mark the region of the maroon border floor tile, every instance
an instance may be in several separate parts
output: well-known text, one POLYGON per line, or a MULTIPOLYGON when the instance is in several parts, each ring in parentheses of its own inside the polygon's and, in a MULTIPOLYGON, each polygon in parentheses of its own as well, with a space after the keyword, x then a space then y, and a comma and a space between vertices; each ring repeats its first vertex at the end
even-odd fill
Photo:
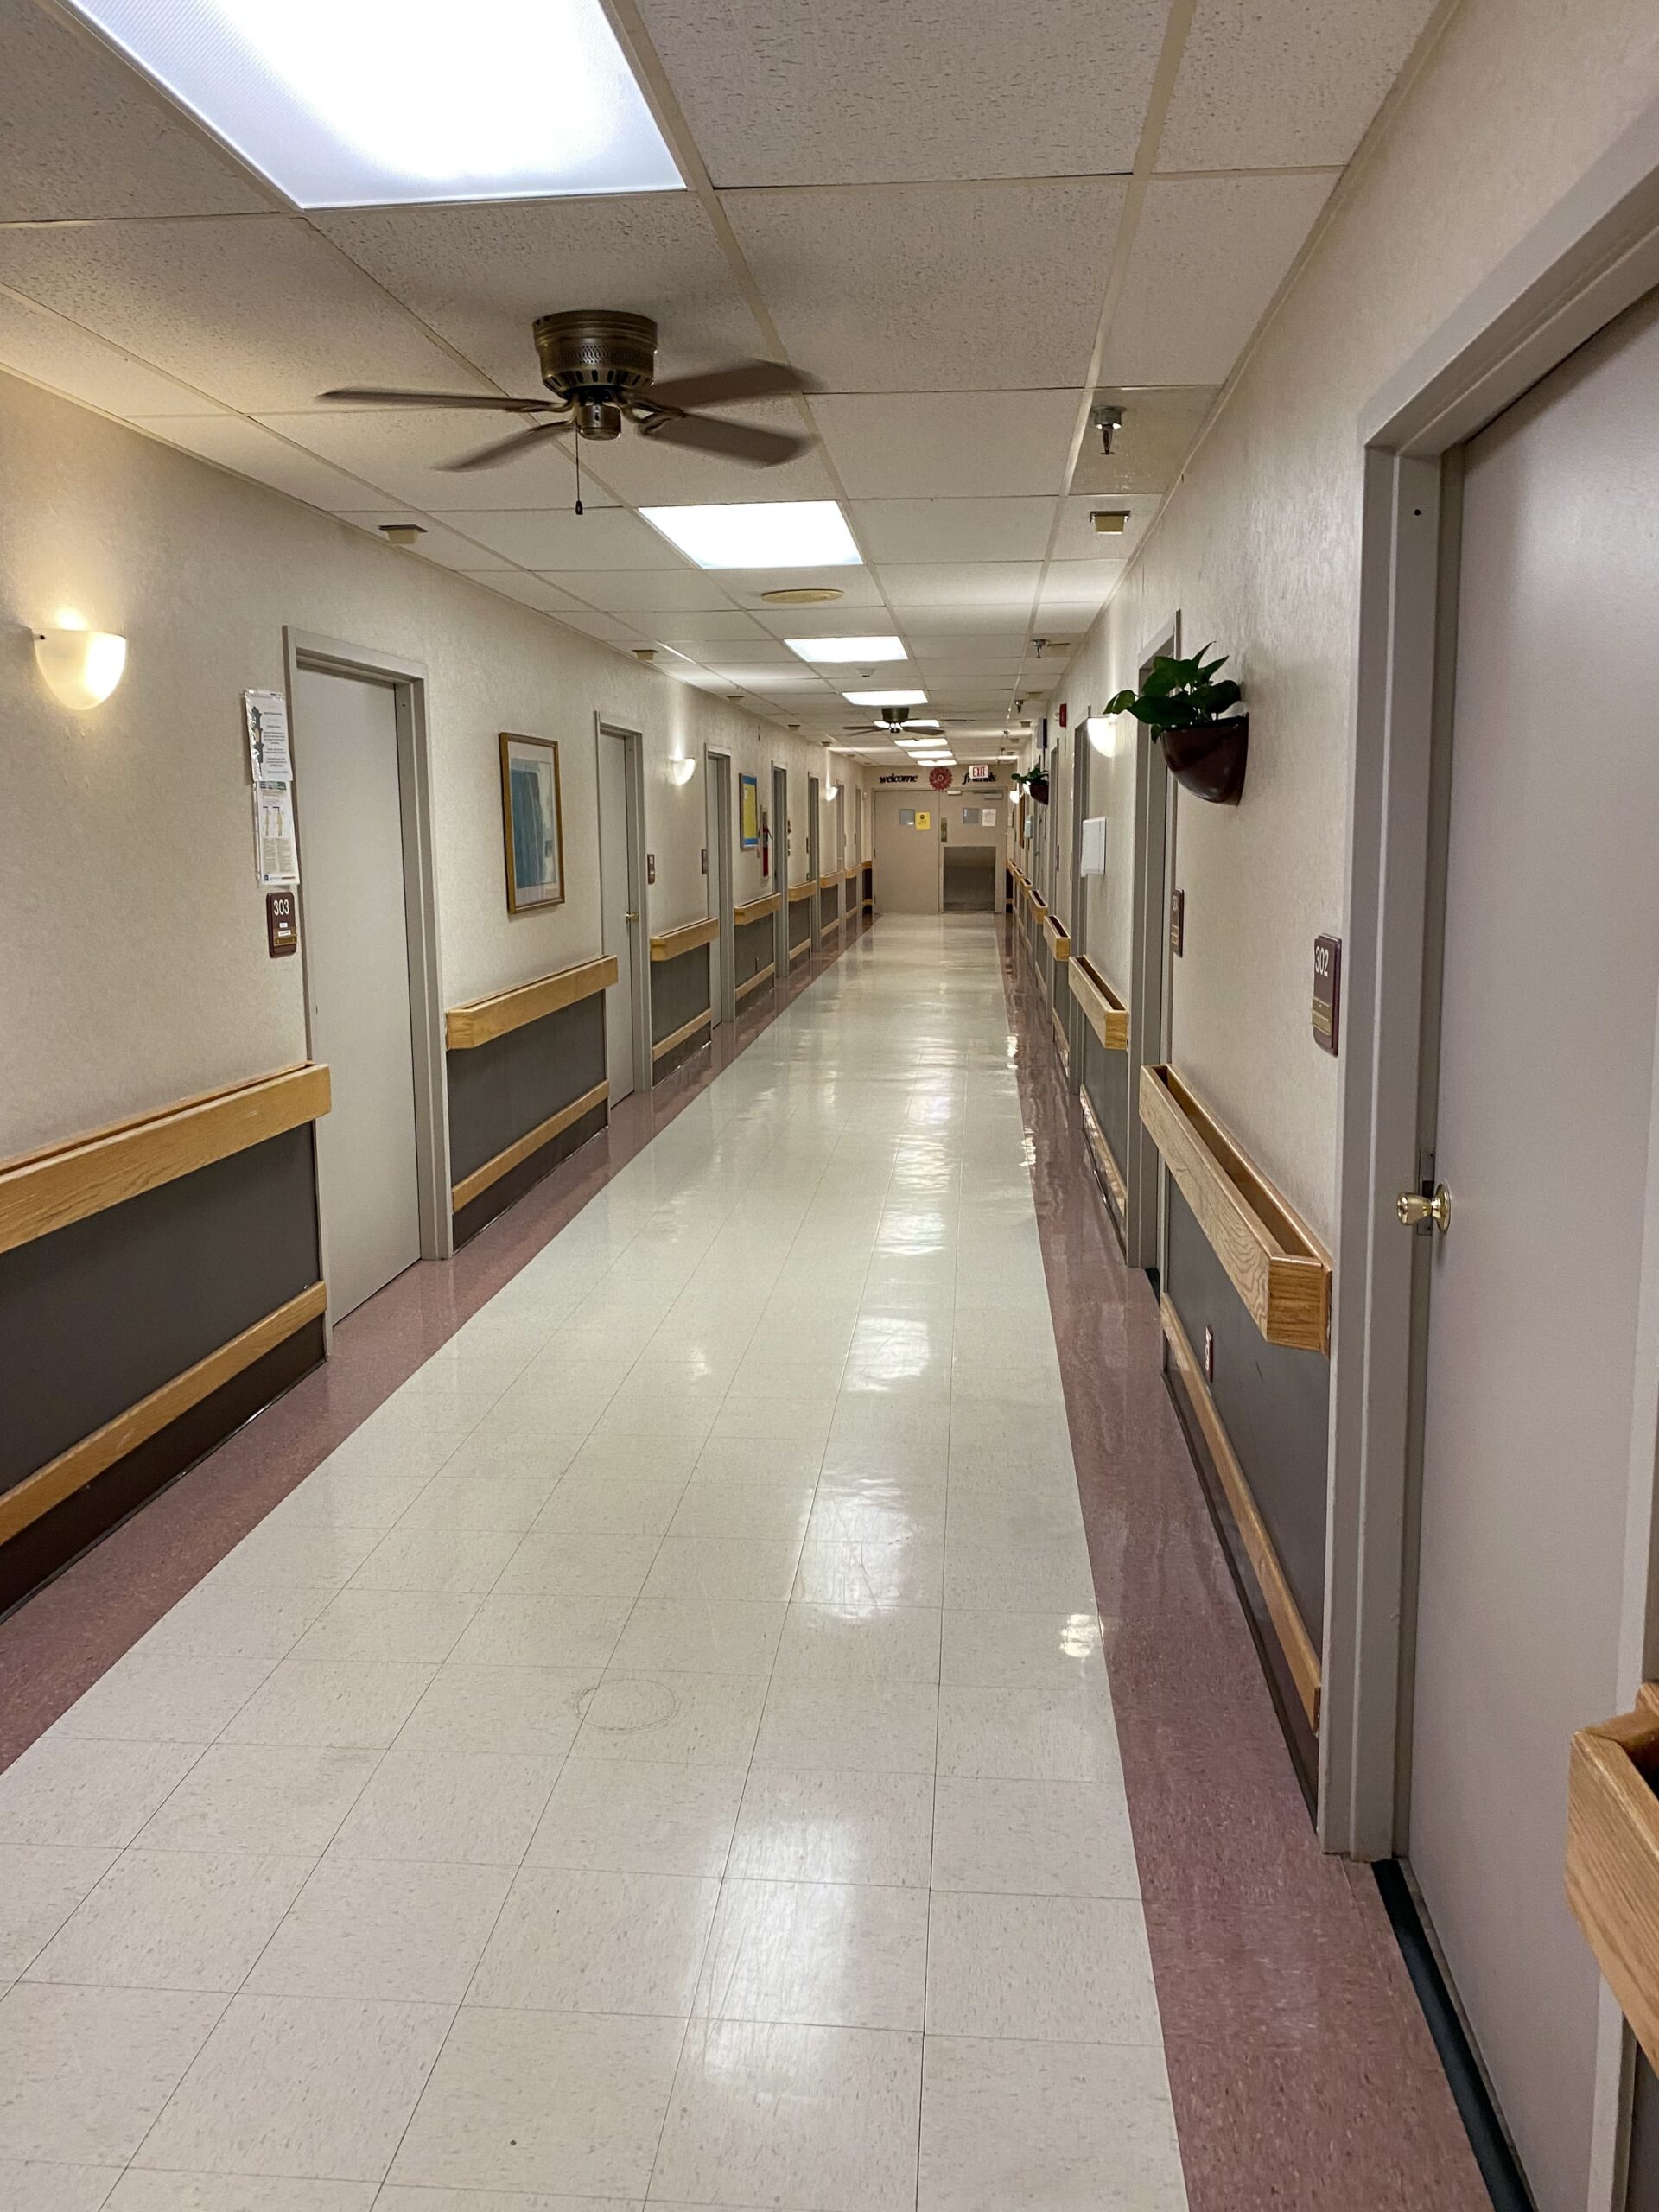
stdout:
POLYGON ((1047 1003, 1005 928, 1003 971, 1053 1321, 1109 1666, 1191 2212, 1490 2212, 1490 2202, 1370 1877, 1320 1853, 1282 1740, 1255 1647, 1164 1382, 1160 1325, 1148 1281, 1126 1267, 1086 1161, 1082 1122, 1058 1064, 1047 1003))

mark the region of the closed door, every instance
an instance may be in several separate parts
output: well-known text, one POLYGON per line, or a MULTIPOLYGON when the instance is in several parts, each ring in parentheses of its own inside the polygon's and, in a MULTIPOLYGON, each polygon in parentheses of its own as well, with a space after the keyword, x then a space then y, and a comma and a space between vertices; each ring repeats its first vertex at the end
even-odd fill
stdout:
POLYGON ((1649 300, 1587 346, 1482 435, 1466 452, 1434 1170, 1451 1191, 1451 1224, 1431 1254, 1408 1832, 1410 1865, 1541 2212, 1584 2212, 1590 2170, 1599 1976, 1563 1897, 1567 1758, 1572 1732, 1619 1705, 1617 1656, 1630 1478, 1637 1300, 1659 984, 1659 308, 1649 300))
POLYGON ((715 1024, 731 1018, 734 1009, 734 897, 733 884, 733 794, 731 760, 724 754, 709 755, 712 880, 710 887, 710 912, 720 923, 720 935, 709 949, 711 1002, 715 1024))
POLYGON ((312 1055, 330 1067, 333 1105, 316 1127, 317 1167, 331 1317, 340 1319, 420 1257, 418 1173, 399 753, 394 692, 385 685, 302 669, 296 678, 294 742, 302 880, 302 931, 312 1055))
POLYGON ((937 914, 941 911, 943 848, 940 831, 941 814, 938 796, 924 786, 899 792, 884 791, 879 795, 876 816, 883 913, 937 914))
POLYGON ((1004 809, 1000 794, 986 798, 969 785, 957 792, 940 795, 938 805, 943 849, 942 904, 944 912, 995 912, 1001 887, 1004 809))
POLYGON ((632 798, 626 738, 604 731, 598 737, 602 950, 616 957, 619 978, 606 994, 607 1071, 612 1105, 632 1094, 636 1086, 634 957, 637 915, 631 818, 632 798))

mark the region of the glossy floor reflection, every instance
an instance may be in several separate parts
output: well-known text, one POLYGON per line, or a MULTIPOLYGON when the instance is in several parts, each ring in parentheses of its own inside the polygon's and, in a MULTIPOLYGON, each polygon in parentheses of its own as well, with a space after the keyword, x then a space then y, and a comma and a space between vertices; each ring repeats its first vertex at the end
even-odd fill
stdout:
POLYGON ((822 2212, 1173 2212, 1186 2202, 991 922, 886 923, 804 995, 0 1778, 0 2202, 41 2212, 574 2212, 586 2203, 822 2212))

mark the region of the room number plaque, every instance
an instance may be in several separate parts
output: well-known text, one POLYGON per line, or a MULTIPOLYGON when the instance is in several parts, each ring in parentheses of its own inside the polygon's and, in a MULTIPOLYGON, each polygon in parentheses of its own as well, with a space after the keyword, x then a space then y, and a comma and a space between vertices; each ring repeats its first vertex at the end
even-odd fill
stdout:
POLYGON ((297 906, 296 895, 293 891, 285 889, 268 892, 265 903, 269 957, 275 958, 294 954, 298 950, 297 906))
POLYGON ((1324 1050, 1334 1055, 1338 1051, 1340 1003, 1341 940, 1332 936, 1320 935, 1315 939, 1311 1018, 1314 1039, 1324 1050))

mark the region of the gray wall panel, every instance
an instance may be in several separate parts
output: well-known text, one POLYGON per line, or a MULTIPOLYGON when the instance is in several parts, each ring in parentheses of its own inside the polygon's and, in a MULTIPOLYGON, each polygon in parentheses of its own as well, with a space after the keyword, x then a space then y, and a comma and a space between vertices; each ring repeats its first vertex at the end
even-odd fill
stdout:
POLYGON ((773 961, 775 916, 769 914, 734 929, 735 979, 740 988, 773 961))
POLYGON ((306 1124, 11 1250, 0 1256, 0 1487, 8 1488, 298 1294, 320 1277, 311 1131, 306 1124))
POLYGON ((652 1030, 653 1045, 660 1042, 711 1007, 710 983, 712 944, 697 945, 672 959, 652 963, 652 1030))
POLYGON ((604 995, 594 994, 479 1046, 447 1054, 452 1179, 458 1182, 601 1081, 605 1076, 604 995))

